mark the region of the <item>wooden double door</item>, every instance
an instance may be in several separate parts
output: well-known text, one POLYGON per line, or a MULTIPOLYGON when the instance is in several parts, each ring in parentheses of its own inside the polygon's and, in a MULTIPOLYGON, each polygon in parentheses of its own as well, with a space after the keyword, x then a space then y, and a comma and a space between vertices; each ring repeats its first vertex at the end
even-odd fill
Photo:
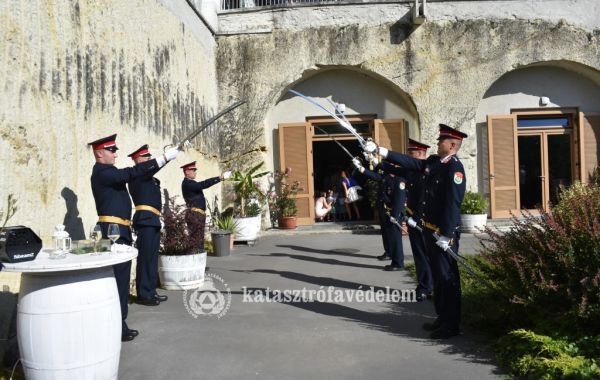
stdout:
MULTIPOLYGON (((283 123, 278 125, 279 143, 279 167, 282 172, 286 168, 291 168, 290 181, 298 180, 303 190, 297 193, 296 202, 298 209, 297 219, 299 226, 315 223, 315 215, 314 204, 315 200, 313 150, 313 142, 332 140, 329 135, 320 133, 313 127, 316 125, 321 127, 329 125, 333 126, 337 123, 333 119, 316 117, 308 118, 306 122, 294 123, 283 123)), ((408 138, 407 123, 401 119, 394 119, 388 120, 378 119, 373 115, 358 115, 347 118, 352 125, 368 125, 366 129, 362 129, 361 135, 365 138, 371 137, 376 143, 395 151, 406 152, 408 138)), ((334 137, 341 140, 352 139, 352 135, 348 133, 334 133, 334 137)))
POLYGON ((510 115, 488 115, 488 146, 491 217, 508 217, 512 213, 518 215, 520 210, 549 210, 552 205, 557 203, 561 190, 569 186, 577 179, 585 183, 600 161, 600 114, 584 114, 575 109, 555 109, 542 112, 517 111, 510 115))

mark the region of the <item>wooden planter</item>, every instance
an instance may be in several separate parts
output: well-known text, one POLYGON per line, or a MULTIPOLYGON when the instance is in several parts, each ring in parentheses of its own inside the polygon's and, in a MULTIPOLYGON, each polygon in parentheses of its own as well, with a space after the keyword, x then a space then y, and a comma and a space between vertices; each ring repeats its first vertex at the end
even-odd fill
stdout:
POLYGON ((295 229, 297 226, 297 217, 295 216, 289 217, 285 217, 281 216, 279 220, 279 228, 284 229, 295 229))

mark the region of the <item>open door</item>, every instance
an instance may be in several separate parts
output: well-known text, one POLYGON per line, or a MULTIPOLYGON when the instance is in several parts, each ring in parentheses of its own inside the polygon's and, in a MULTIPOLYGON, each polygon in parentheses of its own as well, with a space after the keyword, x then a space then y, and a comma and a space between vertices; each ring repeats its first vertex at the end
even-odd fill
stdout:
POLYGON ((579 167, 578 174, 582 182, 587 183, 590 175, 600 164, 600 113, 591 113, 585 114, 580 111, 579 115, 578 132, 578 139, 579 146, 578 150, 579 158, 579 167))
POLYGON ((296 204, 298 208, 297 221, 298 225, 313 224, 315 219, 314 202, 313 165, 312 158, 312 130, 308 123, 284 123, 279 125, 280 170, 283 171, 289 167, 291 171, 289 179, 292 181, 298 180, 303 190, 298 192, 296 199, 296 204))
POLYGON ((408 134, 406 126, 406 122, 402 119, 388 119, 390 120, 375 119, 374 121, 373 140, 379 145, 395 152, 405 153, 407 148, 408 140, 408 134))
POLYGON ((519 179, 518 156, 517 123, 516 115, 488 115, 487 119, 488 127, 489 172, 491 207, 490 205, 491 218, 504 217, 509 217, 511 209, 514 212, 520 209, 519 179))

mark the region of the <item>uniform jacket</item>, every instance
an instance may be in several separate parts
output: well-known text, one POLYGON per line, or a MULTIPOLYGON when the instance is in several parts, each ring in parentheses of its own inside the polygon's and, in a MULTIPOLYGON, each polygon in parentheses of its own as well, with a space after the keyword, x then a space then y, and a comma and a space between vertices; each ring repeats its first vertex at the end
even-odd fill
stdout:
POLYGON ((382 169, 382 166, 375 167, 376 171, 364 170, 363 175, 367 178, 372 180, 378 182, 377 205, 381 212, 389 211, 391 216, 393 216, 396 220, 401 221, 405 214, 406 190, 406 181, 403 177, 387 175, 382 169))
POLYGON ((460 208, 466 188, 466 178, 463 165, 455 155, 448 156, 443 160, 437 155, 431 155, 425 160, 421 160, 396 152, 389 152, 386 159, 399 165, 406 169, 420 173, 424 176, 422 208, 422 220, 439 228, 441 234, 447 237, 452 237, 460 224, 460 208))
MULTIPOLYGON (((162 206, 160 181, 152 176, 159 170, 153 170, 153 171, 143 176, 135 178, 129 182, 128 186, 131 197, 135 205, 147 205, 157 209, 160 213, 162 206)), ((160 217, 151 211, 143 210, 136 210, 133 219, 133 226, 155 226, 160 227, 160 217)), ((135 165, 137 166, 142 164, 142 163, 135 165)))
POLYGON ((182 183, 182 193, 185 201, 188 207, 195 207, 204 210, 206 209, 206 202, 203 190, 212 186, 220 182, 220 177, 214 177, 199 182, 186 178, 185 177, 182 183))
POLYGON ((384 161, 380 164, 384 171, 395 174, 396 175, 405 178, 407 182, 407 198, 406 211, 408 216, 412 217, 417 222, 421 219, 422 215, 425 176, 423 173, 412 170, 408 170, 404 168, 390 165, 384 161))
POLYGON ((106 164, 96 163, 93 168, 91 179, 92 190, 96 206, 97 212, 99 216, 114 216, 128 220, 131 218, 131 201, 126 186, 128 182, 158 170, 158 165, 155 159, 153 159, 132 167, 120 169, 111 164, 106 164))

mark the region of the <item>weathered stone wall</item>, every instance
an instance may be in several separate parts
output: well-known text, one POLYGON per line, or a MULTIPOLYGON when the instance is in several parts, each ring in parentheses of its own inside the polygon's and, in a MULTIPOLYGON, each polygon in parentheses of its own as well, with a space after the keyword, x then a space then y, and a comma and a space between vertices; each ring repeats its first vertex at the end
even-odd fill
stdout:
MULTIPOLYGON (((172 134, 181 135, 198 126, 202 118, 215 112, 217 107, 215 64, 214 59, 215 42, 213 36, 193 13, 184 0, 165 0, 165 5, 156 0, 44 0, 32 1, 9 0, 0 2, 0 45, 4 49, 0 61, 0 172, 2 176, 0 188, 0 206, 3 210, 7 193, 14 193, 18 200, 18 212, 10 223, 29 225, 47 240, 54 225, 65 222, 78 239, 97 219, 89 181, 94 158, 85 143, 116 132, 120 149, 117 167, 132 165, 126 155, 144 143, 150 144, 151 152, 160 153, 164 145, 172 141, 172 134)), ((192 152, 182 155, 158 174, 170 195, 180 195, 181 163, 195 159, 200 159, 201 177, 218 174, 218 163, 211 157, 219 153, 215 129, 209 129, 196 144, 205 155, 192 152)))
POLYGON ((270 108, 276 104, 289 88, 313 75, 315 70, 325 67, 345 67, 361 70, 395 85, 412 99, 420 121, 421 139, 434 145, 438 123, 443 122, 457 126, 471 135, 464 144, 460 155, 466 167, 470 188, 476 188, 479 181, 477 172, 478 140, 476 130, 476 110, 487 89, 504 74, 520 67, 539 62, 574 62, 587 67, 597 74, 600 67, 600 14, 598 1, 566 1, 539 2, 527 2, 505 1, 428 3, 428 18, 424 24, 415 28, 411 25, 408 6, 395 4, 350 5, 312 8, 294 8, 250 13, 220 15, 220 28, 223 35, 217 38, 220 98, 246 96, 252 105, 247 108, 247 118, 257 122, 243 126, 239 132, 248 135, 265 129, 264 121, 270 108))

